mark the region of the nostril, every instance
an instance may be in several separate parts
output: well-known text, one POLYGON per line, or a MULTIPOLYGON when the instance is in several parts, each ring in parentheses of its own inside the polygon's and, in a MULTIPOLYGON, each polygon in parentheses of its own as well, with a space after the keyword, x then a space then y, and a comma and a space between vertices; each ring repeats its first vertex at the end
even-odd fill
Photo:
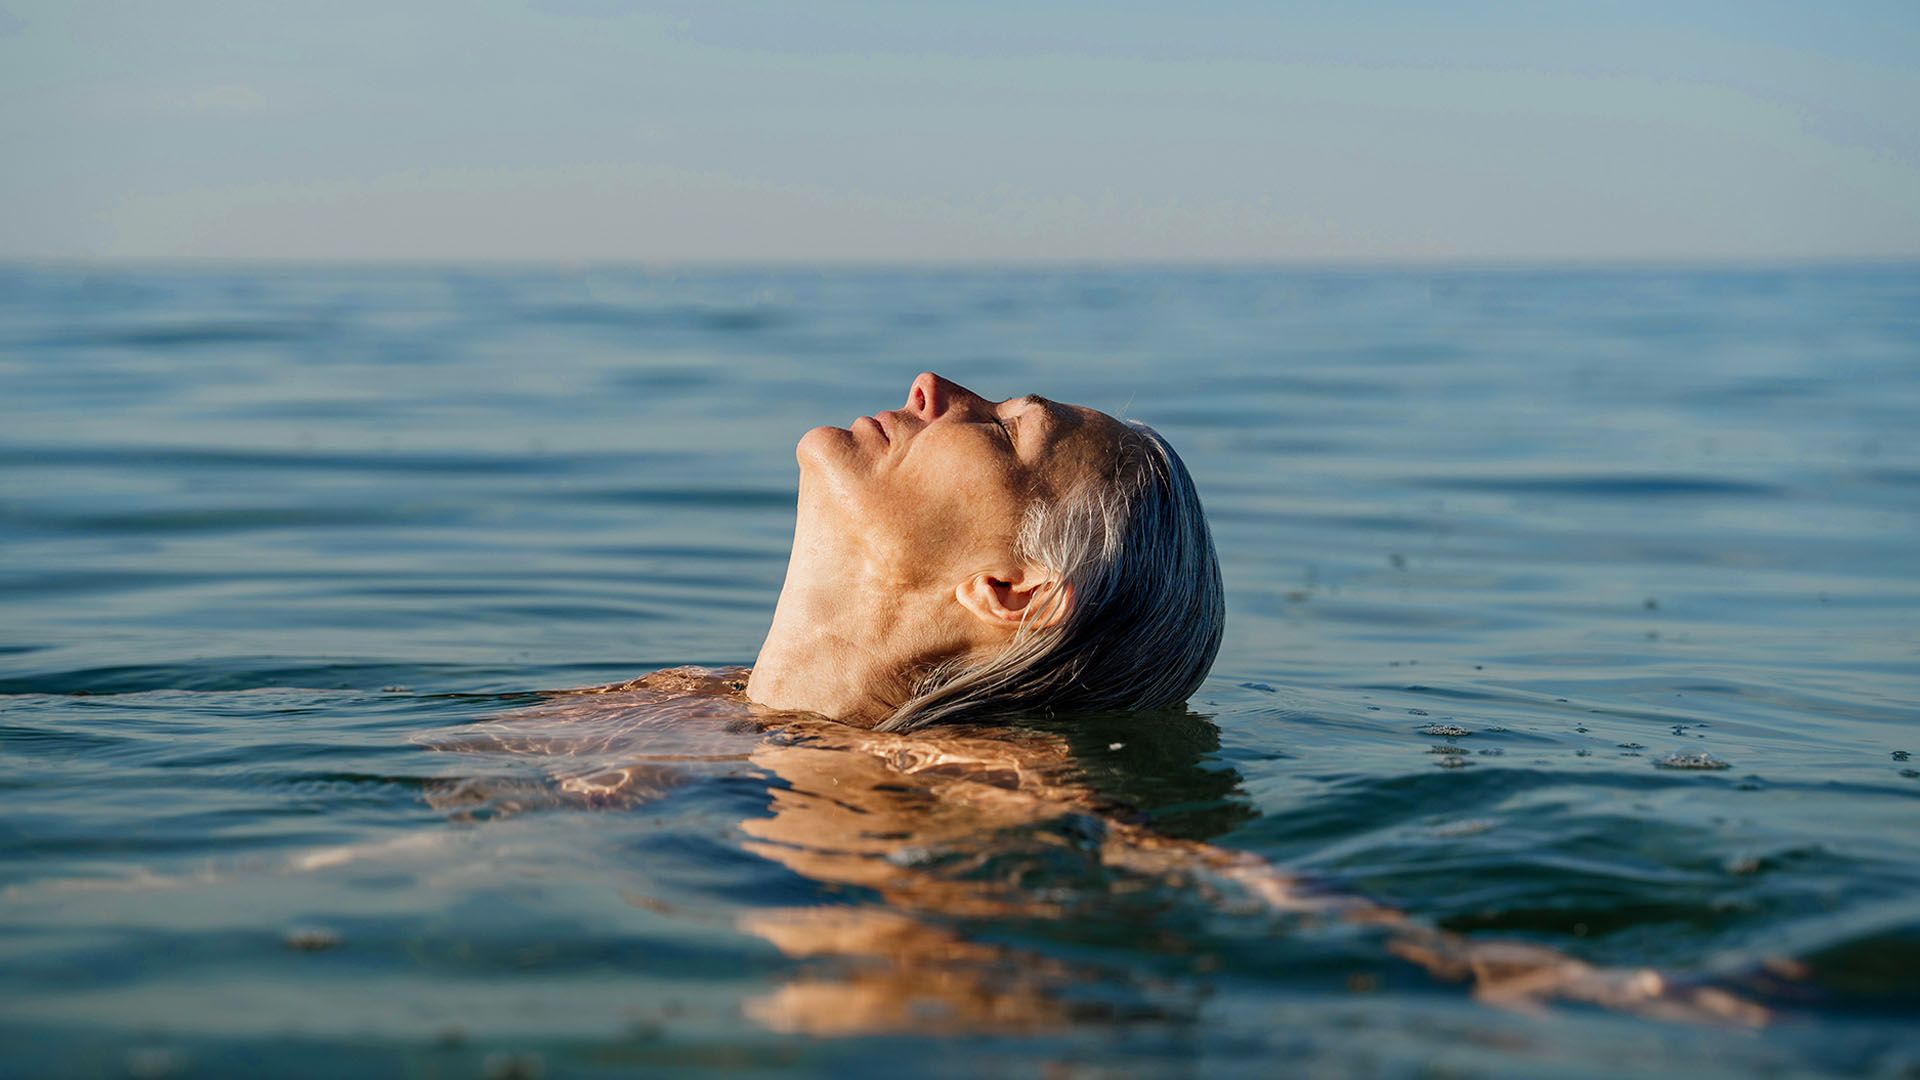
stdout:
POLYGON ((944 389, 938 377, 930 372, 923 372, 915 378, 911 385, 907 408, 922 420, 929 422, 936 420, 946 406, 944 389))

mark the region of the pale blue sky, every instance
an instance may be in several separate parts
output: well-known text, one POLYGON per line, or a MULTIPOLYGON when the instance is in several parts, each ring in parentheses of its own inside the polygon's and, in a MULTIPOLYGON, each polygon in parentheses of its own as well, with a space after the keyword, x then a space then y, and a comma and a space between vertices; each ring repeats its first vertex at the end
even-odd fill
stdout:
POLYGON ((1920 256, 1920 2, 1317 3, 627 4, 604 0, 331 3, 92 0, 0 3, 0 257, 228 257, 252 259, 869 260, 1723 259, 1920 256))

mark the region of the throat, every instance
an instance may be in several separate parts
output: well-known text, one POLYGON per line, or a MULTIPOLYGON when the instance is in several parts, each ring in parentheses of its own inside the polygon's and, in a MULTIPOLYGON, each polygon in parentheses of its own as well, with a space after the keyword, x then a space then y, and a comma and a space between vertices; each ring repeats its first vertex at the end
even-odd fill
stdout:
POLYGON ((812 713, 867 728, 880 723, 911 694, 924 649, 920 634, 914 632, 912 614, 919 606, 906 597, 894 597, 892 603, 874 603, 873 594, 842 588, 809 588, 790 574, 745 691, 750 701, 770 709, 812 713))

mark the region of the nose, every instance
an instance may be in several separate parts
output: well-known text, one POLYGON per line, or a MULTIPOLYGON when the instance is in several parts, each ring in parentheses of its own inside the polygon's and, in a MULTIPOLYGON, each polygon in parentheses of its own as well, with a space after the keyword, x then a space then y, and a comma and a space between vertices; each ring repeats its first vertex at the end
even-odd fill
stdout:
POLYGON ((967 388, 931 372, 921 372, 911 383, 905 409, 924 422, 931 422, 951 411, 958 410, 969 413, 991 408, 990 403, 967 388))

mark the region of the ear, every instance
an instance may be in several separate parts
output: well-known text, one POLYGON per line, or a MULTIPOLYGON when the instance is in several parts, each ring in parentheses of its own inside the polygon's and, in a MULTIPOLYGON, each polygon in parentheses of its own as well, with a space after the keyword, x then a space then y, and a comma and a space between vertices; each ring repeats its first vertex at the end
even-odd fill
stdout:
POLYGON ((1008 631, 1017 630, 1023 625, 1033 630, 1055 626, 1065 618, 1072 605, 1072 586, 1049 573, 1027 569, 1008 576, 993 572, 979 572, 964 581, 956 588, 956 598, 963 608, 989 625, 1008 631))

